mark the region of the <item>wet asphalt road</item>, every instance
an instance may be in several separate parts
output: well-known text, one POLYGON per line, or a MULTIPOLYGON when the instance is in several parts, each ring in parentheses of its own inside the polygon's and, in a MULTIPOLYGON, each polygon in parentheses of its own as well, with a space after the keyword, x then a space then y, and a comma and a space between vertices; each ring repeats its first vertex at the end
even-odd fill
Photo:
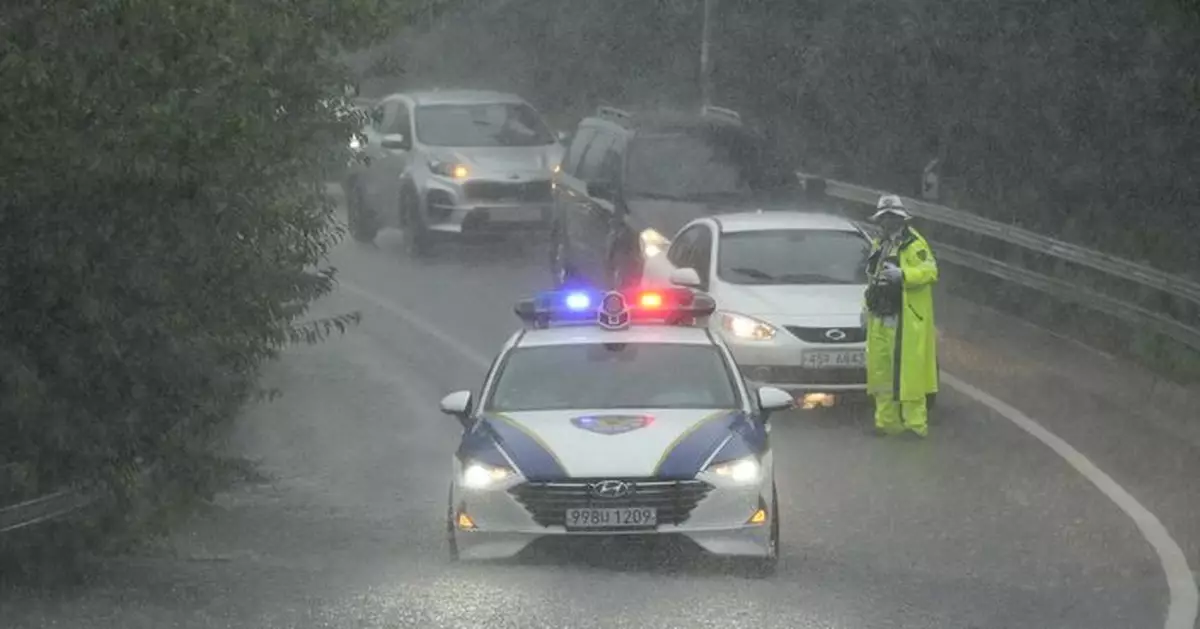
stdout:
MULTIPOLYGON (((347 335, 317 346, 296 348, 267 370, 267 384, 281 388, 282 398, 247 409, 230 443, 231 452, 257 460, 268 480, 234 487, 165 542, 131 556, 102 560, 86 584, 49 591, 17 590, 0 593, 0 627, 9 628, 389 627, 904 628, 1158 629, 1163 623, 1168 591, 1157 558, 1130 519, 1054 454, 1008 422, 951 390, 942 393, 932 437, 925 442, 880 440, 864 434, 866 417, 845 411, 778 416, 773 434, 782 517, 782 560, 776 576, 756 580, 705 558, 582 549, 525 562, 450 564, 444 541, 445 495, 459 425, 436 411, 439 397, 455 389, 477 387, 489 359, 518 324, 510 309, 514 297, 542 287, 545 249, 537 245, 451 246, 431 262, 407 259, 394 232, 384 232, 375 247, 346 242, 332 256, 345 286, 314 309, 314 316, 361 310, 365 321, 347 335)), ((1112 460, 1149 508, 1170 498, 1164 522, 1195 561, 1200 517, 1178 474, 1200 479, 1195 446, 1179 438, 1154 443, 1175 466, 1158 494, 1152 470, 1142 474, 1096 434, 1098 423, 1091 427, 1098 466, 1112 460)), ((967 365, 991 365, 980 344, 948 344, 967 365)))

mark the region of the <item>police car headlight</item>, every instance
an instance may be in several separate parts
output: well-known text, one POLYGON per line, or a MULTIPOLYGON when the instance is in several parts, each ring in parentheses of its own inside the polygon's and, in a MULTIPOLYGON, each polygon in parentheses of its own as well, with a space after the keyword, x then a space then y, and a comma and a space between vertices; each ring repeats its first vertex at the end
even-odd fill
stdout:
POLYGON ((485 489, 505 480, 514 473, 510 470, 505 468, 490 466, 478 463, 473 463, 464 468, 461 481, 463 487, 469 489, 485 489))
POLYGON ((669 247, 670 241, 661 234, 652 228, 647 228, 640 233, 641 247, 646 258, 651 258, 660 254, 669 247))
POLYGON ((722 313, 720 318, 723 330, 737 338, 748 340, 770 340, 774 338, 777 330, 771 325, 759 320, 743 315, 731 313, 722 313))
POLYGON ((749 484, 758 482, 761 478, 761 465, 753 456, 711 466, 709 471, 719 476, 727 478, 742 484, 749 484))

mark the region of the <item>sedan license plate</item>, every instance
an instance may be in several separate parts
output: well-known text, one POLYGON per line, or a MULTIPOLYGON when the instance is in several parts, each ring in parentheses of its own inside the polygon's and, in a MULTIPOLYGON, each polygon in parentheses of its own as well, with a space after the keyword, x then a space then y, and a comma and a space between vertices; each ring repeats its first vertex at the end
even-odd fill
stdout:
POLYGON ((810 350, 803 353, 802 360, 802 366, 806 368, 849 368, 865 366, 865 352, 861 349, 854 350, 810 350))
POLYGON ((631 527, 651 527, 657 525, 657 513, 655 508, 633 507, 629 508, 577 508, 567 509, 565 515, 565 528, 572 529, 618 528, 631 527))

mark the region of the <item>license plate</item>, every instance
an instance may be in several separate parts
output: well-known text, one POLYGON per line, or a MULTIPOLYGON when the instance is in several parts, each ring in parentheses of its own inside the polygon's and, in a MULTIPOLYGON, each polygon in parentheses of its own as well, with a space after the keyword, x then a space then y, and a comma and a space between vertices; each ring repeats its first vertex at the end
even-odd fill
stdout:
POLYGON ((802 360, 802 366, 806 368, 818 368, 861 367, 865 366, 865 350, 857 350, 810 350, 803 353, 802 360))
POLYGON ((651 527, 657 524, 657 514, 655 508, 636 507, 638 508, 579 508, 567 509, 565 515, 565 524, 567 529, 594 528, 651 527))
POLYGON ((533 207, 516 207, 512 208, 495 208, 487 210, 488 222, 537 222, 543 220, 543 213, 541 208, 533 207))

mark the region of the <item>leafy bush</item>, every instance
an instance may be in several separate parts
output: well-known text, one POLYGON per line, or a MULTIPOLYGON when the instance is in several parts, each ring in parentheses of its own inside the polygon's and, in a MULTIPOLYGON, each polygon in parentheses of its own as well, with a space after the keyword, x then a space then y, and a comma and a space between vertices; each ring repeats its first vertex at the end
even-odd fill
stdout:
POLYGON ((340 235, 322 185, 347 159, 346 140, 360 123, 344 113, 341 89, 350 79, 336 58, 342 46, 366 43, 402 17, 386 0, 36 0, 0 8, 0 226, 0 463, 19 461, 35 470, 31 483, 44 487, 100 473, 109 478, 127 477, 134 467, 167 457, 180 443, 220 425, 255 388, 256 369, 290 340, 354 318, 298 324, 308 303, 332 290, 333 270, 322 266, 323 256, 340 235))

